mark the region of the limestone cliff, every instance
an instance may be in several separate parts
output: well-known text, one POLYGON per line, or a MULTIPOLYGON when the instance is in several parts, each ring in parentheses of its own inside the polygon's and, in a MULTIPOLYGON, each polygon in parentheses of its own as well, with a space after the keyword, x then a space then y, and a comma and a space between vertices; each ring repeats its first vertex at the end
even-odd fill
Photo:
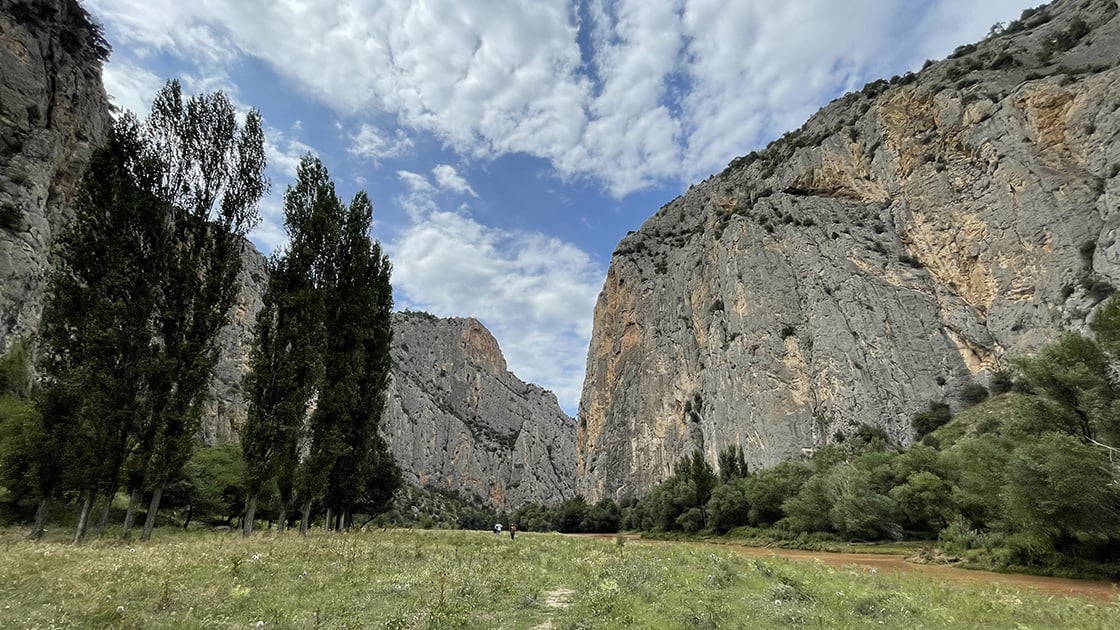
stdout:
POLYGON ((640 494, 669 475, 676 459, 698 447, 711 462, 728 445, 741 445, 754 468, 810 453, 865 422, 881 426, 897 439, 909 440, 909 419, 934 399, 957 404, 963 386, 984 382, 1011 357, 1036 350, 1065 330, 1084 328, 1096 305, 1120 283, 1120 135, 1120 12, 1115 0, 1061 0, 1010 25, 1007 30, 910 76, 875 82, 826 106, 803 126, 758 153, 745 156, 667 205, 619 243, 598 301, 579 416, 578 491, 590 500, 640 494))
POLYGON ((17 339, 36 330, 42 310, 43 282, 49 263, 48 253, 57 234, 65 224, 76 185, 94 148, 105 138, 109 124, 109 105, 101 80, 101 60, 108 52, 76 0, 0 0, 0 355, 17 339))
POLYGON ((496 340, 476 319, 438 319, 425 313, 394 314, 393 373, 381 430, 409 482, 476 496, 498 509, 513 509, 530 502, 554 503, 573 497, 575 490, 575 421, 561 411, 554 394, 522 381, 508 370, 496 340))

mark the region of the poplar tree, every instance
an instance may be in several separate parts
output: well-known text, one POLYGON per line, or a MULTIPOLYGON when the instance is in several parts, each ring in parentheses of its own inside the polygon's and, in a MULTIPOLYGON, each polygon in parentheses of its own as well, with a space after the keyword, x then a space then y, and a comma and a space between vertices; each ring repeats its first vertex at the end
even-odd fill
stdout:
POLYGON ((301 438, 306 442, 305 426, 310 406, 323 375, 323 348, 326 337, 325 303, 327 283, 334 279, 330 249, 337 239, 336 222, 341 206, 325 168, 318 160, 305 156, 297 170, 297 181, 285 194, 285 226, 289 236, 288 247, 271 258, 269 282, 257 322, 251 373, 248 378, 249 414, 241 443, 249 473, 249 493, 243 531, 246 536, 251 534, 257 502, 264 487, 275 480, 280 496, 280 527, 284 528, 293 499, 301 438))
POLYGON ((369 238, 373 207, 363 191, 347 206, 342 203, 323 163, 309 154, 301 161, 296 182, 285 194, 285 222, 290 238, 288 249, 277 256, 273 265, 280 275, 272 280, 258 324, 253 374, 250 381, 251 414, 242 443, 252 478, 244 534, 251 533, 252 512, 262 487, 276 478, 284 517, 292 500, 298 498, 301 508, 301 533, 306 531, 315 503, 326 505, 329 526, 346 527, 357 509, 373 511, 381 509, 401 483, 399 469, 377 431, 389 377, 392 298, 390 282, 391 266, 378 243, 369 238))
POLYGON ((145 488, 152 492, 142 538, 150 539, 164 488, 190 458, 217 355, 216 337, 234 304, 245 234, 259 221, 256 205, 266 190, 264 140, 259 111, 251 110, 240 126, 233 103, 221 92, 184 99, 178 82, 169 82, 156 97, 143 130, 147 158, 157 165, 159 177, 154 193, 161 202, 164 232, 159 261, 160 294, 153 320, 158 349, 155 367, 151 372, 152 405, 148 435, 153 439, 139 451, 144 463, 145 488))
POLYGON ((42 366, 46 384, 40 403, 41 425, 37 447, 42 450, 34 471, 40 499, 32 535, 39 536, 45 523, 47 502, 61 485, 78 491, 82 502, 74 541, 82 541, 95 497, 100 493, 108 504, 116 490, 128 440, 144 408, 144 375, 148 368, 152 336, 148 325, 157 296, 157 284, 152 282, 160 239, 158 204, 149 189, 154 180, 150 163, 144 158, 139 123, 130 115, 124 115, 113 125, 106 145, 96 152, 77 192, 73 222, 60 238, 55 267, 49 279, 41 333, 45 360, 42 366))
POLYGON ((232 103, 221 92, 184 99, 178 82, 171 81, 154 98, 152 111, 143 124, 127 113, 114 126, 107 145, 96 153, 78 191, 74 222, 61 240, 56 269, 50 279, 42 326, 46 383, 40 409, 42 424, 37 448, 48 455, 37 471, 40 505, 35 530, 40 532, 48 499, 62 487, 80 492, 82 505, 75 539, 83 537, 94 498, 101 493, 109 502, 126 472, 131 474, 133 495, 126 520, 127 535, 141 490, 152 492, 143 537, 149 540, 164 487, 190 457, 217 353, 215 340, 233 305, 245 233, 257 222, 256 203, 265 191, 263 137, 259 112, 250 111, 241 126, 232 103))

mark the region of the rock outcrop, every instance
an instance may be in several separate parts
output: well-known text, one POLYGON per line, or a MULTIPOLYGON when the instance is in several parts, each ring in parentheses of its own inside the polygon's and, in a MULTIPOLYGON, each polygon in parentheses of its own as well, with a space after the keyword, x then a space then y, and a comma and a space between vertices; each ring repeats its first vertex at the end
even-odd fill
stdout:
POLYGON ((910 438, 909 419, 933 400, 959 405, 961 392, 1006 367, 1008 358, 1037 350, 1067 329, 1084 329, 1096 305, 1120 283, 1120 113, 1120 12, 1115 0, 1062 0, 1013 22, 1006 30, 911 75, 874 83, 835 101, 763 151, 746 156, 665 206, 618 245, 597 305, 579 418, 578 491, 588 499, 639 495, 670 475, 677 458, 698 448, 715 464, 719 450, 739 444, 755 469, 800 456, 842 437, 861 423, 876 424, 904 443, 910 438))
POLYGON ((563 413, 553 393, 523 382, 508 370, 495 338, 475 319, 439 319, 425 313, 394 313, 393 372, 381 429, 408 482, 477 497, 495 508, 511 510, 531 502, 556 503, 575 495, 575 420, 563 413))
POLYGON ((0 0, 0 356, 17 340, 36 330, 42 313, 44 278, 50 266, 49 253, 54 240, 66 223, 76 185, 94 149, 104 140, 110 123, 108 100, 101 82, 101 62, 107 51, 76 0, 0 0))
POLYGON ((229 316, 229 322, 218 334, 219 355, 201 426, 201 438, 204 443, 211 445, 238 440, 247 418, 248 409, 242 384, 251 367, 251 354, 256 318, 263 305, 263 298, 268 282, 268 271, 265 258, 247 241, 243 244, 238 284, 238 294, 229 316))

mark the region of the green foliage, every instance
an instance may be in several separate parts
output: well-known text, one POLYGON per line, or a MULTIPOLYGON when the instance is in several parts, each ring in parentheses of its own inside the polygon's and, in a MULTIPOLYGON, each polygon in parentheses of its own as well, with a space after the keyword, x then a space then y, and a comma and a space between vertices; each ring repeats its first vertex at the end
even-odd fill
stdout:
POLYGON ((1015 363, 1031 390, 1050 406, 1045 408, 1045 412, 1051 414, 1055 429, 1067 432, 1087 440, 1102 439, 1114 444, 1120 442, 1120 393, 1110 379, 1108 357, 1094 341, 1075 333, 1068 333, 1057 342, 1045 348, 1036 357, 1020 359, 1015 363))
POLYGON ((749 475, 749 468, 744 455, 741 445, 737 446, 731 445, 721 451, 718 455, 719 482, 724 485, 733 479, 745 477, 749 475))
POLYGON ((37 467, 50 463, 52 454, 41 449, 44 442, 42 419, 33 403, 8 393, 0 393, 0 485, 7 490, 9 502, 16 503, 39 496, 40 490, 38 483, 42 480, 37 467))
MULTIPOLYGON (((1120 488, 1114 443, 1120 418, 1120 394, 1111 379, 1113 335, 1120 319, 1117 297, 1101 307, 1093 324, 1101 343, 1069 333, 1034 357, 1014 361, 1020 373, 1016 393, 1005 393, 1006 385, 992 388, 1002 394, 951 417, 947 405, 932 402, 929 410, 913 418, 918 435, 938 436, 942 451, 920 443, 903 449, 893 446, 882 428, 863 424, 849 435, 837 433, 835 443, 818 449, 809 462, 786 462, 751 475, 731 476, 717 480, 703 509, 695 505, 697 456, 683 457, 672 476, 624 512, 624 527, 694 533, 709 528, 718 533, 749 531, 802 546, 821 539, 897 540, 907 535, 938 538, 945 552, 964 556, 968 561, 1003 567, 1025 567, 1049 572, 1084 571, 1085 561, 1106 563, 1093 570, 1107 573, 1109 564, 1120 562, 1120 488)), ((733 469, 740 455, 731 450, 721 454, 721 469, 733 469)))
POLYGON ((1005 483, 1001 490, 1007 529, 1044 543, 1047 549, 1055 549, 1064 540, 1114 536, 1120 526, 1120 490, 1116 485, 1116 471, 1105 450, 1084 443, 1071 435, 1051 432, 1044 434, 1017 447, 1008 462, 1005 483))
POLYGON ((920 439, 949 422, 953 418, 949 405, 941 402, 930 401, 928 410, 917 414, 911 419, 911 424, 915 431, 916 439, 920 439))
POLYGON ((750 483, 747 477, 731 477, 719 485, 713 490, 707 505, 707 510, 710 527, 718 532, 724 533, 750 522, 750 502, 748 496, 748 490, 750 483))
POLYGON ((0 357, 0 395, 10 394, 20 399, 27 399, 31 396, 32 384, 30 369, 31 361, 28 342, 25 337, 18 340, 10 346, 7 353, 0 357))
POLYGON ((245 233, 257 222, 256 203, 265 191, 263 135, 259 113, 251 110, 240 125, 233 104, 221 93, 183 99, 178 82, 169 82, 154 98, 152 111, 143 124, 129 113, 117 118, 106 145, 95 153, 77 191, 74 220, 59 241, 58 262, 49 279, 42 326, 45 390, 39 405, 43 427, 41 449, 55 454, 55 470, 39 467, 41 497, 44 501, 62 485, 83 495, 85 512, 93 495, 112 496, 126 477, 153 492, 145 538, 154 524, 161 491, 189 459, 216 358, 216 336, 232 308, 245 233))
POLYGON ((1048 62, 1054 54, 1068 51, 1077 45, 1085 35, 1089 33, 1091 29, 1080 17, 1074 17, 1065 29, 1045 39, 1042 47, 1038 54, 1039 60, 1043 62, 1048 62))
POLYGON ((971 406, 979 403, 988 398, 989 394, 988 389, 979 383, 971 383, 964 386, 959 393, 960 398, 966 405, 971 406))
POLYGON ((181 478, 170 486, 164 500, 172 507, 186 506, 195 519, 228 525, 242 513, 246 481, 246 466, 238 444, 229 443, 196 449, 191 458, 183 468, 181 478))

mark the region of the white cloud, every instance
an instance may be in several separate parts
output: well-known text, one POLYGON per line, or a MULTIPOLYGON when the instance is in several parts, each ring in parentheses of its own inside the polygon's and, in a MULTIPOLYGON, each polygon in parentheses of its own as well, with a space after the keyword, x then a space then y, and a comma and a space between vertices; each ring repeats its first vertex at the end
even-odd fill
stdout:
POLYGON ((410 196, 400 203, 414 207, 413 222, 387 247, 394 264, 393 282, 399 306, 424 310, 440 316, 474 316, 483 322, 499 341, 510 369, 520 378, 553 390, 566 411, 574 414, 580 397, 595 300, 605 275, 587 253, 569 243, 537 233, 508 231, 484 226, 463 213, 439 210, 427 196, 435 192, 422 176, 405 172, 398 175, 417 184, 410 196))
POLYGON ((413 147, 413 142, 402 129, 397 129, 395 133, 389 136, 371 124, 362 124, 357 132, 350 136, 350 145, 347 150, 351 155, 371 160, 376 163, 383 159, 402 155, 413 147))
POLYGON ((434 167, 432 171, 440 188, 449 190, 461 194, 465 194, 475 197, 479 197, 464 177, 461 176, 454 167, 445 164, 441 164, 434 167))
MULTIPOLYGON (((371 109, 415 130, 430 132, 464 155, 485 158, 520 152, 548 159, 562 177, 594 177, 617 197, 664 180, 684 183, 723 167, 731 158, 799 123, 831 95, 946 53, 955 44, 980 38, 994 21, 1012 18, 1025 0, 946 0, 918 5, 882 0, 837 3, 829 0, 667 0, 583 0, 589 23, 580 25, 580 4, 565 0, 504 1, 490 0, 354 0, 345 4, 323 0, 196 0, 89 0, 93 11, 142 55, 164 51, 209 67, 229 66, 242 55, 257 56, 320 101, 348 116, 371 109), (580 26, 591 43, 591 50, 581 52, 580 26)), ((353 151, 376 159, 408 149, 408 138, 367 127, 357 133, 353 151)))
POLYGON ((412 193, 423 193, 428 194, 434 192, 435 188, 424 175, 406 170, 399 170, 397 173, 399 180, 407 186, 412 193))
POLYGON ((103 72, 103 82, 113 105, 121 109, 130 111, 142 119, 149 111, 152 99, 164 85, 164 79, 138 65, 127 63, 113 63, 105 66, 103 72))

